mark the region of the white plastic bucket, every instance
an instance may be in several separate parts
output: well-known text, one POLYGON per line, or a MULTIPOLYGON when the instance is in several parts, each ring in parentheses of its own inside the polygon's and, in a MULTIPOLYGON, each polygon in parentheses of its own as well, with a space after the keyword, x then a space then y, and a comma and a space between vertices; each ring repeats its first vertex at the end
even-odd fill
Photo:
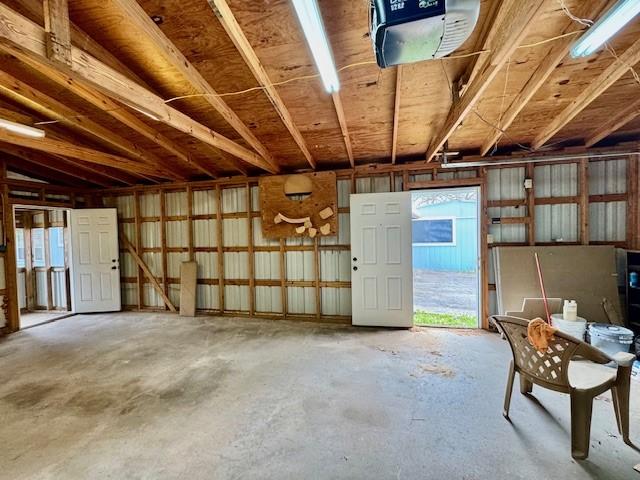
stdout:
POLYGON ((629 352, 632 343, 634 335, 632 331, 623 327, 609 324, 590 324, 589 331, 591 343, 594 347, 598 348, 606 353, 611 357, 620 352, 629 352))
POLYGON ((586 320, 579 317, 575 320, 565 320, 559 315, 552 315, 552 325, 562 332, 584 341, 587 325, 586 320))

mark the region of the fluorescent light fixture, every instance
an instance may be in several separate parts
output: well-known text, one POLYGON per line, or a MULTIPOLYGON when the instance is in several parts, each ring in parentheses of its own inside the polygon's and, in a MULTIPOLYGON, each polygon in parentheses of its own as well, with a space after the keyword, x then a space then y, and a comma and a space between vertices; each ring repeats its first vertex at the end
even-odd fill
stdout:
POLYGON ((587 30, 571 48, 571 57, 576 58, 589 56, 595 52, 628 23, 640 12, 640 0, 619 0, 605 15, 587 30))
POLYGON ((325 88, 328 93, 333 93, 339 91, 340 85, 331 50, 327 36, 324 28, 320 11, 317 0, 293 0, 293 4, 315 62, 318 69, 325 88))
POLYGON ((618 157, 622 156, 640 154, 638 151, 623 152, 601 153, 564 154, 534 157, 509 158, 497 160, 491 160, 490 157, 485 160, 462 162, 454 162, 442 163, 439 167, 447 169, 468 168, 488 166, 496 166, 516 164, 522 164, 546 162, 554 162, 574 160, 578 160, 586 158, 594 159, 595 158, 603 158, 618 157))
POLYGON ((0 119, 0 128, 22 136, 34 138, 43 138, 45 135, 45 131, 43 130, 32 127, 11 121, 4 119, 0 119))

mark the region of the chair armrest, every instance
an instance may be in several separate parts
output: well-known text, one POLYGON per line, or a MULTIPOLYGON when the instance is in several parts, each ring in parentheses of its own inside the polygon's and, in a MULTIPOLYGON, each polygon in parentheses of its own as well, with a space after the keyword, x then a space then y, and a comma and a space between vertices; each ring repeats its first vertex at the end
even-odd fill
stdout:
POLYGON ((614 361, 619 365, 617 366, 626 367, 631 367, 634 362, 636 357, 634 354, 625 352, 620 352, 613 356, 614 361))

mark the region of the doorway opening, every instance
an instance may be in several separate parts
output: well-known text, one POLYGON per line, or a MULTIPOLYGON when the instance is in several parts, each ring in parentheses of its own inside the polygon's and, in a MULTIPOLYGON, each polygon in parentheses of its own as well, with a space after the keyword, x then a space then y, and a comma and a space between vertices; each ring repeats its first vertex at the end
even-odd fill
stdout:
POLYGON ((412 239, 413 263, 414 325, 437 326, 460 328, 478 328, 480 315, 480 207, 480 187, 440 188, 412 192, 412 239))
POLYGON ((19 328, 23 329, 60 319, 71 315, 70 277, 69 266, 68 210, 62 209, 14 206, 17 279, 19 318, 19 328))

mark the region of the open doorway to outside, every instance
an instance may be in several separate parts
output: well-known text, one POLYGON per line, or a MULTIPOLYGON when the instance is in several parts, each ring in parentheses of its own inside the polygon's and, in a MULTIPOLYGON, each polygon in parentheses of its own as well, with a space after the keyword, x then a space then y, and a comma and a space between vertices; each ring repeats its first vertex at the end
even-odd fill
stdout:
POLYGON ((18 300, 20 316, 20 328, 23 329, 62 318, 71 315, 70 292, 68 226, 68 212, 64 209, 50 209, 16 206, 14 211, 15 229, 18 300))
POLYGON ((432 189, 412 192, 412 228, 414 307, 414 323, 418 325, 475 328, 479 327, 480 295, 480 271, 480 242, 479 203, 480 187, 469 187, 432 189))

